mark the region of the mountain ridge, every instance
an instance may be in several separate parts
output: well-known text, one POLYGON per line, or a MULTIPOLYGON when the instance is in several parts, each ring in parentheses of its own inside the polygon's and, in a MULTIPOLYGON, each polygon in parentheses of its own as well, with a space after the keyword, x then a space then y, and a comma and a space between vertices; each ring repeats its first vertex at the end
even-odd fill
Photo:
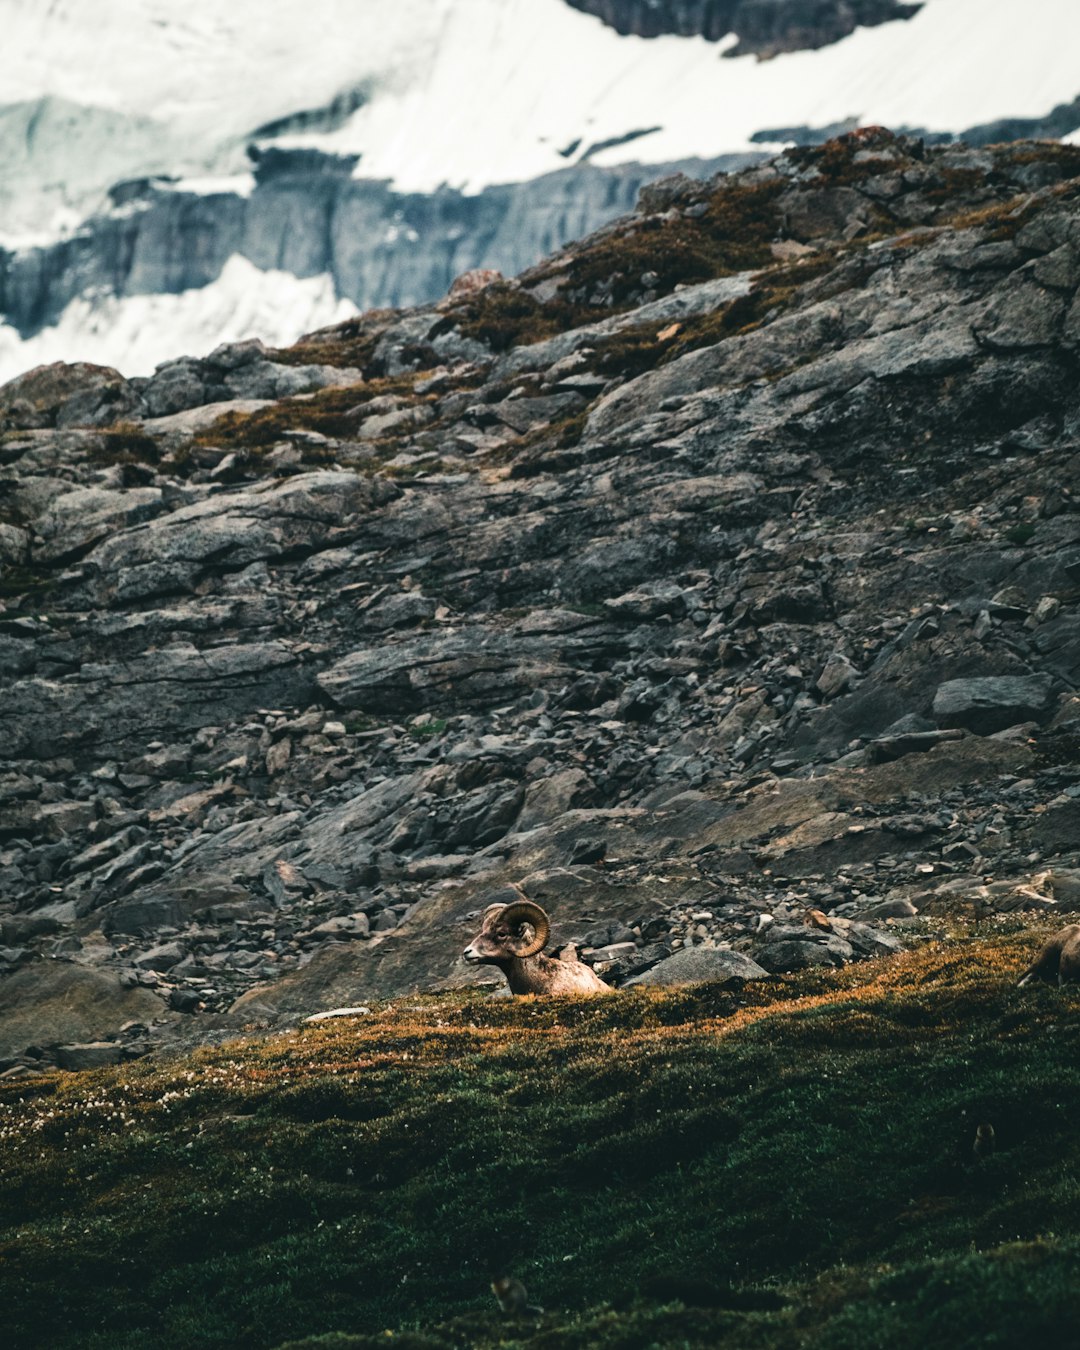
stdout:
POLYGON ((818 0, 710 0, 596 0, 566 0, 575 8, 594 15, 618 32, 649 38, 666 34, 700 36, 715 42, 732 35, 738 40, 724 54, 731 56, 753 54, 763 57, 829 45, 852 33, 856 27, 871 27, 883 23, 913 18, 922 7, 921 3, 903 3, 899 0, 832 0, 824 5, 818 0))
MULTIPOLYGON (((45 10, 20 0, 0 0, 11 73, 0 118, 0 358, 4 376, 51 359, 91 359, 145 373, 158 361, 253 335, 281 344, 334 317, 337 302, 369 306, 437 300, 456 271, 480 265, 510 274, 632 204, 632 186, 671 165, 771 153, 782 139, 809 140, 863 123, 927 129, 927 140, 977 129, 982 137, 1071 133, 1077 89, 1068 54, 1080 39, 1080 13, 1066 0, 1034 0, 1018 29, 1005 10, 969 0, 929 0, 908 20, 861 27, 818 49, 720 60, 731 46, 692 36, 627 37, 560 0, 366 0, 362 7, 328 0, 221 9, 199 0, 180 19, 159 0, 112 0, 91 30, 87 10, 62 0, 45 10), (276 225, 266 220, 270 189, 253 188, 252 155, 260 164, 289 162, 296 183, 276 225), (154 306, 126 303, 136 284, 125 251, 161 278, 154 295, 186 297, 154 306), (293 284, 279 275, 292 252, 282 222, 295 222, 299 238, 293 284), (239 256, 256 264, 263 277, 237 266, 219 287, 225 263, 239 256), (143 240, 133 216, 141 209, 163 226, 156 241, 148 218, 143 240), (332 246, 325 243, 334 198, 342 204, 332 246), (611 175, 602 191, 590 165, 611 175), (148 184, 140 209, 132 182, 148 184)), ((866 8, 847 4, 822 10, 851 24, 866 8)), ((765 7, 779 23, 800 9, 798 4, 765 7)))

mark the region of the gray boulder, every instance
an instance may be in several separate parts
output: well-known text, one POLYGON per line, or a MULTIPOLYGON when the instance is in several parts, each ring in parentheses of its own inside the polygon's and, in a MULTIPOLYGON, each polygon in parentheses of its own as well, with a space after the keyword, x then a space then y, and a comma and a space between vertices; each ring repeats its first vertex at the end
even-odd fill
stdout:
POLYGON ((315 678, 320 688, 339 707, 400 714, 426 708, 448 709, 496 704, 543 687, 553 688, 566 683, 573 670, 559 662, 550 642, 522 640, 478 626, 454 635, 431 633, 417 639, 351 653, 315 678))
POLYGON ((142 393, 149 414, 153 417, 169 415, 199 406, 208 401, 207 389, 200 363, 185 357, 162 365, 148 383, 142 393))
POLYGON ((710 981, 767 979, 770 973, 756 962, 742 953, 733 950, 698 947, 690 947, 680 950, 643 973, 633 976, 625 982, 627 986, 639 984, 677 986, 710 981))
POLYGON ((123 1053, 121 1045, 114 1042, 102 1041, 86 1043, 62 1045, 57 1048, 57 1061, 61 1069, 72 1071, 81 1071, 120 1063, 123 1053))
POLYGON ((814 940, 805 941, 787 940, 768 943, 758 954, 761 965, 770 973, 792 972, 815 966, 839 966, 852 959, 855 951, 851 945, 842 939, 832 936, 823 942, 814 940))
POLYGON ((13 426, 37 427, 51 425, 98 425, 117 420, 137 406, 138 398, 131 386, 116 369, 84 362, 57 362, 35 368, 0 387, 0 422, 6 420, 13 426))
POLYGON ((1053 705, 1054 678, 1046 674, 1021 676, 996 676, 951 680, 939 686, 933 702, 933 715, 941 725, 966 728, 983 735, 989 735, 1023 721, 1040 720, 1049 713, 1053 705))

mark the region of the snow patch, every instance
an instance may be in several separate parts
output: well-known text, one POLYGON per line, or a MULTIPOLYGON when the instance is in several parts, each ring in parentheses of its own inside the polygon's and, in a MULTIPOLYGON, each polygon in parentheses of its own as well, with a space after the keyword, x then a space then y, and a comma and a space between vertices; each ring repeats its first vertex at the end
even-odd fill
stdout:
POLYGON ((219 343, 257 336, 271 346, 286 346, 307 331, 341 321, 357 313, 356 306, 335 296, 332 278, 326 274, 302 280, 282 271, 262 271, 240 255, 233 256, 213 284, 177 294, 85 297, 71 301, 56 324, 23 341, 12 327, 0 324, 0 385, 35 366, 55 361, 76 359, 115 367, 127 376, 150 375, 158 364, 182 355, 204 354, 219 343))
MULTIPOLYGON (((255 130, 305 109, 328 106, 345 91, 362 90, 366 101, 337 131, 283 136, 275 142, 361 155, 358 175, 390 180, 401 191, 429 191, 446 182, 473 192, 493 183, 527 180, 564 166, 596 143, 613 142, 593 162, 612 165, 643 157, 657 162, 747 150, 753 133, 770 126, 832 124, 854 114, 862 121, 952 131, 1006 117, 1038 117, 1080 93, 1080 5, 1074 0, 1027 0, 1019 23, 1015 5, 996 0, 927 0, 913 19, 858 30, 833 46, 759 61, 753 56, 723 60, 724 47, 699 38, 623 36, 560 0, 229 0, 189 0, 181 9, 171 0, 0 0, 0 29, 4 34, 4 101, 12 104, 50 97, 97 113, 102 154, 115 180, 116 139, 132 160, 128 176, 165 171, 197 177, 244 170, 244 145, 255 130), (622 138, 642 127, 659 127, 642 143, 622 138), (159 152, 154 166, 147 138, 157 136, 159 152), (108 117, 129 119, 106 135, 108 117)), ((38 190, 84 172, 94 159, 80 143, 77 164, 59 163, 69 138, 56 137, 49 150, 49 174, 38 174, 38 190)))
POLYGON ((180 178, 175 181, 161 183, 159 187, 174 192, 206 196, 228 194, 246 198, 255 190, 256 182, 254 175, 250 173, 229 175, 180 178))

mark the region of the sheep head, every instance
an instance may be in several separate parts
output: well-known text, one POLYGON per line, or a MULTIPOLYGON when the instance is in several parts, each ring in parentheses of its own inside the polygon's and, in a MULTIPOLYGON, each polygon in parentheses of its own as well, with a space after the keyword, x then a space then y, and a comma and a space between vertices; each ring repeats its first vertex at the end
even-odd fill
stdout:
POLYGON ((546 944, 550 933, 550 923, 545 911, 514 888, 515 897, 508 903, 489 904, 483 913, 480 931, 463 953, 464 960, 474 963, 503 964, 515 959, 525 959, 541 952, 546 944))

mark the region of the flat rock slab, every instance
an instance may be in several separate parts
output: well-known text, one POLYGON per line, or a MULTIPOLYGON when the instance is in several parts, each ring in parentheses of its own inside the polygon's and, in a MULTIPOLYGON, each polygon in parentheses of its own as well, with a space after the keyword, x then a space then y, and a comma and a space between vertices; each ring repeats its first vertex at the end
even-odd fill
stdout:
POLYGON ((452 636, 433 633, 417 639, 351 653, 315 679, 318 685, 337 707, 394 714, 425 708, 454 709, 492 705, 540 688, 565 685, 574 671, 562 663, 546 638, 523 639, 478 627, 452 636))
POLYGON ((97 1041, 87 1043, 62 1045, 57 1048, 57 1061, 61 1069, 72 1071, 80 1071, 118 1064, 123 1056, 122 1047, 117 1042, 97 1041))
POLYGON ((933 701, 933 715, 943 726, 964 727, 983 735, 988 735, 1024 721, 1041 719, 1048 714, 1053 704, 1054 678, 1046 674, 1019 676, 994 676, 947 681, 939 687, 933 701))
POLYGON ((394 499, 400 491, 386 480, 359 477, 351 473, 329 470, 294 476, 284 481, 259 483, 193 503, 140 527, 126 529, 101 543, 85 560, 91 595, 100 603, 121 604, 191 588, 206 569, 233 568, 324 545, 350 519, 394 499))
POLYGON ((35 523, 37 539, 31 552, 34 562, 54 564, 74 555, 120 530, 149 520, 161 510, 161 490, 153 487, 130 487, 121 491, 91 486, 76 488, 55 498, 35 523))
POLYGON ((769 978, 769 974, 761 965, 742 953, 732 950, 695 947, 680 950, 643 973, 626 980, 626 986, 642 984, 668 986, 675 986, 729 979, 753 980, 769 978))
POLYGON ((226 413, 251 414, 271 404, 275 400, 269 399, 239 399, 211 403, 162 416, 145 419, 143 426, 148 434, 184 433, 194 433, 210 426, 226 413))
POLYGON ((166 1015, 163 1001, 144 987, 125 987, 115 975, 65 963, 42 963, 23 968, 0 982, 0 1059, 22 1053, 29 1046, 71 1045, 95 1041, 118 1034, 124 1024, 131 1021, 148 1022, 166 1015))
POLYGON ((67 745, 93 743, 103 749, 138 748, 156 736, 177 737, 221 718, 243 716, 252 706, 301 706, 309 701, 313 677, 289 644, 280 640, 200 650, 189 643, 176 643, 122 662, 84 665, 70 678, 52 680, 29 678, 11 683, 0 711, 0 731, 11 754, 50 757, 67 745))
POLYGON ((254 1016, 316 1013, 330 1005, 357 1006, 359 999, 367 995, 365 955, 356 945, 349 943, 318 952, 306 966, 288 973, 278 980, 251 988, 232 1005, 230 1013, 254 1016))

